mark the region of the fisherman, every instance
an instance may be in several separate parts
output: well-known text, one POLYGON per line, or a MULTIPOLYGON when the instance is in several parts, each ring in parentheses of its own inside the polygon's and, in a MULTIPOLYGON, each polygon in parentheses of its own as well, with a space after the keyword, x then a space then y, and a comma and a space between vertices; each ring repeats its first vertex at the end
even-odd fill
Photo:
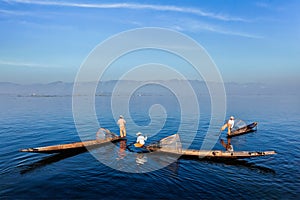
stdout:
POLYGON ((123 116, 121 115, 120 115, 118 120, 117 123, 119 125, 120 131, 120 137, 126 137, 126 121, 125 121, 123 116))
POLYGON ((221 131, 225 130, 227 126, 228 132, 227 134, 230 135, 231 133, 231 131, 234 126, 234 118, 232 115, 229 120, 228 119, 227 123, 222 126, 221 131))
POLYGON ((146 139, 147 141, 147 136, 143 136, 141 132, 139 132, 135 135, 137 135, 137 139, 135 144, 133 145, 136 147, 143 147, 145 143, 146 139))

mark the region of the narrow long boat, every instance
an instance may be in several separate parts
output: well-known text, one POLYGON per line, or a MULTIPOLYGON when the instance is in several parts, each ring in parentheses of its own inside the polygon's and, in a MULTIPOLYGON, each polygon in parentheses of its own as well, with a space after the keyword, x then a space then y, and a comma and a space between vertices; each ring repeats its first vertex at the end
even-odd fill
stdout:
MULTIPOLYGON (((154 151, 159 152, 173 154, 180 155, 184 157, 189 157, 208 158, 228 159, 239 159, 256 157, 272 155, 276 154, 276 152, 274 151, 235 151, 229 152, 231 151, 211 150, 198 150, 188 149, 180 151, 173 150, 169 149, 170 150, 164 149, 157 149, 154 151)), ((148 149, 153 151, 155 149, 148 148, 148 149)))
POLYGON ((107 144, 110 142, 116 142, 121 140, 124 139, 110 132, 106 129, 104 129, 106 132, 110 134, 110 137, 107 137, 103 139, 99 139, 86 141, 71 143, 67 144, 51 145, 53 146, 37 147, 33 148, 21 149, 20 152, 42 153, 52 154, 53 153, 63 153, 76 151, 80 151, 84 149, 91 148, 97 148, 97 147, 102 145, 107 144))
POLYGON ((230 138, 232 137, 245 134, 248 133, 256 131, 257 124, 259 123, 256 122, 254 122, 245 126, 232 131, 230 135, 228 135, 226 136, 230 138))
POLYGON ((219 159, 239 159, 255 157, 256 157, 273 155, 277 153, 274 151, 232 151, 210 150, 203 150, 185 149, 181 149, 181 145, 179 145, 179 139, 178 141, 179 136, 178 134, 174 134, 159 141, 154 144, 151 144, 146 147, 149 151, 152 151, 178 155, 187 157, 191 157, 219 159), (172 145, 172 140, 174 141, 174 145, 172 145))

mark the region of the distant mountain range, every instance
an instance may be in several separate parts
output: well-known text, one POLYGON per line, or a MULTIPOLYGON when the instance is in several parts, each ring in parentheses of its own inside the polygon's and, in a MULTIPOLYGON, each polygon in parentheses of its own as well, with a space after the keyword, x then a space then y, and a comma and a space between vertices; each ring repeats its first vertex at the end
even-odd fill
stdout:
MULTIPOLYGON (((3 95, 35 96, 68 96, 72 95, 74 83, 58 81, 54 82, 45 84, 19 84, 8 82, 0 82, 0 94, 3 95)), ((284 94, 298 94, 298 86, 280 86, 270 85, 258 83, 235 83, 231 82, 224 84, 226 91, 226 95, 261 95, 284 94)), ((96 95, 111 95, 112 92, 117 83, 122 85, 126 87, 135 84, 144 84, 144 82, 140 81, 123 80, 119 82, 115 80, 99 82, 96 92, 96 95)), ((205 82, 196 80, 191 80, 193 81, 189 81, 193 88, 196 93, 200 93, 204 95, 208 95, 208 91, 205 82)), ((148 86, 146 89, 140 91, 137 95, 164 95, 161 90, 157 90, 157 88, 153 85, 148 86)), ((167 81, 156 81, 156 83, 161 84, 167 84, 178 88, 182 83, 183 85, 184 80, 169 80, 167 81)), ((84 87, 90 87, 95 84, 89 82, 84 83, 80 83, 84 87)), ((125 90, 121 95, 126 95, 129 91, 125 90)), ((83 92, 76 95, 87 95, 83 92)), ((215 82, 210 84, 216 84, 215 82)))

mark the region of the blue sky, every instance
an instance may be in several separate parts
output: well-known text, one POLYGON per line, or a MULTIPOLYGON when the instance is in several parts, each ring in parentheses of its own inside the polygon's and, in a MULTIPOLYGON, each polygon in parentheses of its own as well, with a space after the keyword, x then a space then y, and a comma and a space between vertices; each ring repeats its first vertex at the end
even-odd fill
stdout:
POLYGON ((189 36, 195 40, 205 48, 218 67, 224 80, 228 82, 241 82, 284 83, 299 84, 300 73, 300 11, 300 2, 296 0, 292 1, 227 1, 138 1, 134 1, 50 0, 0 0, 0 82, 31 83, 46 83, 56 81, 73 82, 78 69, 91 50, 102 41, 113 35, 130 29, 146 27, 159 27, 173 29, 189 36))

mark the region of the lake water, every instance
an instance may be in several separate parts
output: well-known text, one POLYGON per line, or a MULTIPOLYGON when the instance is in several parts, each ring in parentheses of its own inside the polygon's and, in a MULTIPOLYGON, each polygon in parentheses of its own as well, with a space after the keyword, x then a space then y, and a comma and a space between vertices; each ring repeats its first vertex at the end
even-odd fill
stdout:
MULTIPOLYGON (((257 132, 233 138, 231 142, 236 150, 262 151, 267 150, 275 150, 278 155, 233 161, 214 161, 195 159, 180 159, 160 169, 145 173, 152 166, 163 165, 170 157, 157 158, 120 149, 120 143, 108 151, 107 146, 88 152, 66 156, 57 156, 41 154, 21 153, 19 149, 80 141, 72 115, 72 100, 71 96, 51 97, 30 97, 6 96, 2 95, 0 99, 0 138, 1 142, 0 161, 0 199, 179 199, 300 199, 300 134, 299 130, 300 114, 300 107, 299 96, 293 95, 286 96, 270 95, 228 96, 227 117, 233 115, 249 123, 256 121, 259 123, 257 132), (101 162, 95 158, 95 154, 109 158, 108 162, 113 168, 101 162), (111 152, 103 156, 102 152, 111 152)), ((167 114, 165 123, 162 131, 155 135, 151 135, 151 129, 147 133, 149 137, 147 144, 176 132, 180 119, 180 112, 176 101, 165 100, 161 97, 147 97, 139 96, 134 102, 130 111, 135 122, 141 126, 146 125, 151 121, 148 115, 149 105, 155 104, 154 99, 161 98, 167 114)), ((118 128, 109 110, 109 97, 103 96, 96 96, 96 103, 97 115, 102 126, 109 129, 113 132, 118 132, 118 128)), ((204 100, 201 110, 201 115, 196 137, 190 147, 199 149, 209 125, 210 111, 204 100)), ((128 136, 126 145, 134 142, 136 130, 128 123, 128 136)), ((90 127, 87 118, 86 131, 87 135, 94 135, 98 127, 90 127)), ((161 122, 160 116, 153 115, 152 121, 157 123, 161 122)), ((189 132, 189 122, 183 125, 183 132, 189 132)), ((217 142, 214 148, 224 150, 222 146, 217 142)), ((196 116, 189 116, 191 124, 196 116)), ((220 137, 225 139, 225 130, 220 137)), ((215 127, 218 133, 221 123, 219 127, 215 127)))

